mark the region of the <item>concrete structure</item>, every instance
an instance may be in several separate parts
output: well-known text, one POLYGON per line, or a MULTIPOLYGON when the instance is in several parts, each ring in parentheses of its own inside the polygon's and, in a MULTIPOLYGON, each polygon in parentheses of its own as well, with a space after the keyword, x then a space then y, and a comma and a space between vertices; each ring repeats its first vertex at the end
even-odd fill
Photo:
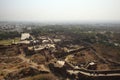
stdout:
POLYGON ((22 33, 21 36, 21 40, 26 40, 31 38, 29 37, 31 37, 29 33, 22 33))

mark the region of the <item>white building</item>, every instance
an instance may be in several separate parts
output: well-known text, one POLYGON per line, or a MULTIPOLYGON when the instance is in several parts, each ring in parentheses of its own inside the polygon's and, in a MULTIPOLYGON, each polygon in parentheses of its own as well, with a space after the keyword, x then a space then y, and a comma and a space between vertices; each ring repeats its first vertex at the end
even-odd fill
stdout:
POLYGON ((26 40, 31 38, 29 37, 31 37, 29 33, 22 33, 21 36, 21 40, 26 40))

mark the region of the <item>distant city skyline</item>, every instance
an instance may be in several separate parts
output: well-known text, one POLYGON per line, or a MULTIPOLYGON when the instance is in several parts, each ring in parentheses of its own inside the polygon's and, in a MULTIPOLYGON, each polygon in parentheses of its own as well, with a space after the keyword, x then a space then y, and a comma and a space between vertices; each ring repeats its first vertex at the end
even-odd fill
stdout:
POLYGON ((120 0, 0 0, 0 21, 25 21, 48 22, 120 22, 120 0))

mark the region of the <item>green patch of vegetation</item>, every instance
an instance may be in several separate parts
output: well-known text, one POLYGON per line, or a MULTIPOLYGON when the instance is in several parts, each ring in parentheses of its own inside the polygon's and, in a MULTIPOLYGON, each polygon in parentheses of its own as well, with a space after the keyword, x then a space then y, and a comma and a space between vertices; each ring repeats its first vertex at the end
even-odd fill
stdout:
POLYGON ((16 32, 18 31, 9 32, 1 31, 0 34, 0 40, 9 39, 14 39, 16 37, 20 37, 20 33, 16 32))
POLYGON ((20 38, 16 38, 12 39, 0 40, 0 45, 10 45, 15 42, 16 43, 20 41, 20 38))
POLYGON ((9 40, 0 40, 0 45, 9 45, 13 42, 12 41, 8 39, 9 40))

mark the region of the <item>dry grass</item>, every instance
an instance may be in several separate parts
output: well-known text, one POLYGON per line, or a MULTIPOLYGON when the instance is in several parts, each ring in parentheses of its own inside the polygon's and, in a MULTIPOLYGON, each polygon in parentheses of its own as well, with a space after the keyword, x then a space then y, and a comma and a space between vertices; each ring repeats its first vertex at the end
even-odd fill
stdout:
POLYGON ((39 54, 36 54, 32 56, 31 59, 33 62, 40 64, 44 64, 46 60, 45 57, 39 54))
POLYGON ((97 66, 97 70, 110 70, 109 66, 107 65, 109 64, 98 64, 97 66))
POLYGON ((48 74, 41 74, 31 77, 29 77, 22 80, 58 80, 57 77, 50 73, 48 74))

